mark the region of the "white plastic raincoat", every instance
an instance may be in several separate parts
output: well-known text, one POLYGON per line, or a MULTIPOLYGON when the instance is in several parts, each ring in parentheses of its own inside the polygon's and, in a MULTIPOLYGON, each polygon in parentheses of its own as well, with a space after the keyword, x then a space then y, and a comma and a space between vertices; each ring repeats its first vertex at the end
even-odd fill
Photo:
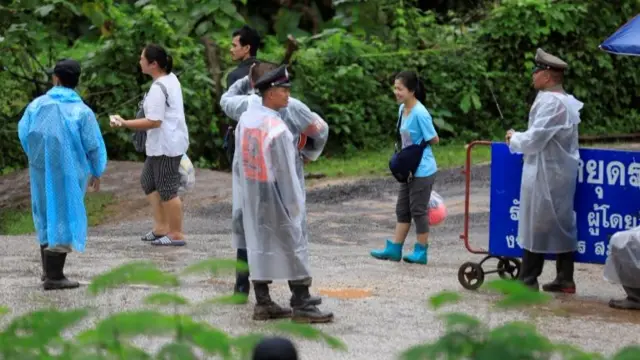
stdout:
POLYGON ((640 288, 640 227, 618 232, 613 235, 610 240, 610 253, 606 260, 603 273, 605 280, 620 285, 631 288, 640 288))
MULTIPOLYGON (((288 106, 279 111, 280 118, 284 121, 293 137, 292 141, 297 147, 300 153, 309 160, 314 161, 320 156, 328 140, 329 130, 328 124, 317 114, 313 112, 302 102, 290 96, 288 106)), ((262 107, 262 98, 254 93, 251 87, 249 77, 245 77, 235 82, 222 96, 220 102, 221 107, 225 114, 237 122, 249 107, 255 106, 262 107)), ((242 227, 242 217, 239 206, 232 214, 233 223, 232 227, 234 236, 234 246, 238 248, 245 248, 244 233, 242 227)), ((303 159, 296 153, 295 160, 296 175, 305 196, 304 190, 305 186, 303 159)), ((307 237, 306 218, 306 213, 303 213, 303 231, 305 238, 307 237)), ((236 166, 232 164, 233 172, 237 171, 236 166)))
POLYGON ((247 248, 249 266, 252 280, 296 280, 310 277, 308 262, 308 246, 306 234, 303 230, 304 224, 305 202, 304 191, 298 179, 295 166, 297 153, 293 143, 293 136, 287 126, 277 112, 258 104, 251 104, 241 117, 235 132, 236 148, 233 161, 233 221, 234 225, 233 240, 236 247, 247 248))
POLYGON ((520 206, 518 232, 518 241, 522 248, 535 253, 562 253, 575 251, 577 247, 577 230, 574 209, 574 198, 577 180, 579 156, 578 129, 580 114, 583 104, 571 95, 548 91, 539 91, 529 114, 528 130, 524 132, 515 132, 511 138, 509 147, 512 153, 523 153, 524 160, 520 197, 520 206))
POLYGON ((101 132, 93 111, 85 105, 79 95, 72 89, 61 87, 54 87, 44 95, 36 99, 29 104, 18 126, 19 138, 29 162, 33 220, 40 244, 54 248, 58 246, 70 247, 77 252, 84 252, 87 233, 87 217, 84 204, 84 197, 90 175, 100 177, 106 169, 107 153, 101 132))

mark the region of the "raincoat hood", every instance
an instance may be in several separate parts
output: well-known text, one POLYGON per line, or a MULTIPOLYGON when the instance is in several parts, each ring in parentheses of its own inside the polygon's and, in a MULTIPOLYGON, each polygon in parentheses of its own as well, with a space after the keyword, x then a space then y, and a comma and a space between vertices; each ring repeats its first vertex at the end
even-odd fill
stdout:
POLYGON ((81 98, 75 90, 68 88, 60 86, 55 86, 49 90, 46 94, 53 99, 59 102, 67 103, 71 103, 82 102, 81 98))

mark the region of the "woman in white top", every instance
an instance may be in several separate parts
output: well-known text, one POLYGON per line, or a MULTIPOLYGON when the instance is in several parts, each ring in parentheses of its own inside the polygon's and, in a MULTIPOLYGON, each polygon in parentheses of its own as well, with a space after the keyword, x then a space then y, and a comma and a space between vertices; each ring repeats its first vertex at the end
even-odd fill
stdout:
POLYGON ((183 217, 181 200, 178 195, 180 184, 179 165, 189 146, 189 137, 184 114, 182 90, 179 80, 172 72, 172 59, 163 47, 151 43, 145 47, 141 54, 139 63, 143 73, 152 77, 154 81, 143 102, 144 117, 133 120, 125 120, 116 114, 114 126, 120 126, 135 130, 146 130, 147 136, 145 146, 146 157, 141 177, 141 185, 153 209, 154 221, 154 229, 141 238, 145 241, 149 241, 152 245, 171 246, 181 246, 186 244, 182 228, 183 217))

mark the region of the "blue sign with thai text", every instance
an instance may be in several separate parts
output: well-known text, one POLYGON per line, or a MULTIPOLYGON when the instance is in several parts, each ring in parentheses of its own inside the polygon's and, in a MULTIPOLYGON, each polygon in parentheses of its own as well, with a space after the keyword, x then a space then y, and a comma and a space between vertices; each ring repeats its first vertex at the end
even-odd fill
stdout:
MULTIPOLYGON (((578 238, 578 249, 575 262, 604 264, 608 253, 609 238, 615 233, 622 230, 633 228, 640 225, 640 152, 596 149, 580 149, 581 158, 574 207, 577 216, 578 238)), ((491 148, 491 178, 489 234, 489 254, 497 256, 522 257, 522 249, 517 242, 520 187, 522 176, 523 157, 519 154, 511 154, 506 143, 492 143, 491 148)))

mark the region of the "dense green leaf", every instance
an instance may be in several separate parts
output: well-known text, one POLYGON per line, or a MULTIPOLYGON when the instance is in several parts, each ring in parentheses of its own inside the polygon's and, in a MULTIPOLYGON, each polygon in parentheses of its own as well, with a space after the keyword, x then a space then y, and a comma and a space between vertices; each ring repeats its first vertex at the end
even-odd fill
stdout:
POLYGON ((346 351, 347 347, 345 343, 334 337, 329 335, 322 331, 306 324, 299 324, 285 321, 276 323, 273 327, 278 331, 291 335, 311 340, 322 340, 333 349, 346 351))
POLYGON ((237 261, 233 259, 209 259, 191 265, 186 268, 183 272, 183 274, 190 274, 206 272, 212 275, 218 275, 222 271, 228 272, 237 270, 240 271, 247 271, 248 267, 246 263, 241 261, 237 261))
POLYGON ((93 278, 92 283, 88 286, 88 291, 93 294, 97 294, 111 288, 117 287, 122 285, 135 284, 143 284, 157 286, 179 286, 179 279, 174 275, 162 272, 152 262, 133 262, 115 268, 108 272, 93 278))
POLYGON ((169 343, 164 346, 159 352, 156 357, 157 360, 198 360, 199 358, 194 353, 192 349, 189 345, 182 343, 169 343))
POLYGON ((519 307, 546 303, 551 299, 551 295, 541 292, 534 291, 518 281, 498 279, 487 283, 486 286, 490 289, 501 293, 505 296, 501 300, 496 303, 496 306, 504 308, 519 307))
POLYGON ((443 306, 453 303, 459 302, 461 298, 460 294, 448 291, 444 291, 435 295, 430 298, 430 304, 433 309, 437 310, 443 306))
POLYGON ((146 297, 143 301, 147 304, 158 305, 188 305, 188 300, 181 296, 176 294, 168 293, 155 293, 146 297))

